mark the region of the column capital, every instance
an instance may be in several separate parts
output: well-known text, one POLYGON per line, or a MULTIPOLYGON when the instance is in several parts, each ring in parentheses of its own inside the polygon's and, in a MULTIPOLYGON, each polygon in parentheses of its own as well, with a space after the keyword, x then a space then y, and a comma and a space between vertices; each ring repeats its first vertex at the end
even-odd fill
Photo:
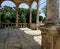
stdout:
POLYGON ((19 8, 19 3, 15 3, 17 8, 18 6, 19 8))
POLYGON ((33 7, 32 6, 32 1, 29 5, 29 8, 33 7))

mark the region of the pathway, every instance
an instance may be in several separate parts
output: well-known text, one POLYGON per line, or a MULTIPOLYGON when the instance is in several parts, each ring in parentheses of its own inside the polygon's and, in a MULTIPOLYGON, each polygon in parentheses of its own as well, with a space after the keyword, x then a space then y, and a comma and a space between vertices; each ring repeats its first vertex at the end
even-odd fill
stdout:
POLYGON ((41 31, 39 30, 32 30, 28 28, 20 28, 18 29, 0 29, 0 49, 40 49, 41 47, 41 31))

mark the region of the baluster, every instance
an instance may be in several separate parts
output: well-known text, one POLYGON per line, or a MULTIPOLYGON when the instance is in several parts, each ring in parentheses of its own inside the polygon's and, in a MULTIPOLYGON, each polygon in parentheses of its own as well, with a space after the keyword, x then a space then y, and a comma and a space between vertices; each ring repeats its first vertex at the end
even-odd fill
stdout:
POLYGON ((22 29, 23 27, 23 22, 22 24, 22 29))
POLYGON ((11 28, 13 28, 12 25, 11 23, 11 28))
POLYGON ((11 29, 11 25, 10 23, 10 27, 11 29))
POLYGON ((27 24, 26 26, 27 23, 25 23, 25 27, 27 27, 27 24))
POLYGON ((3 25, 2 23, 2 27, 3 29, 3 25))
POLYGON ((22 25, 21 23, 21 27, 22 29, 22 25))
POLYGON ((21 27, 20 23, 19 26, 21 27))
POLYGON ((26 27, 24 22, 23 26, 24 24, 24 29, 26 27))
POLYGON ((3 23, 3 28, 5 28, 5 25, 3 23))
POLYGON ((18 27, 20 27, 20 24, 18 24, 18 27))
POLYGON ((8 24, 6 24, 6 28, 8 28, 8 24))
POLYGON ((13 23, 13 27, 14 29, 14 25, 13 23))
POLYGON ((22 24, 22 29, 23 27, 23 22, 22 24))
POLYGON ((24 27, 24 22, 23 24, 23 29, 24 27))
POLYGON ((18 26, 19 28, 19 23, 18 26))
POLYGON ((12 27, 13 29, 13 25, 12 23, 12 27))
POLYGON ((8 27, 9 29, 9 25, 8 23, 8 27))
POLYGON ((6 28, 6 24, 4 24, 4 28, 6 28))

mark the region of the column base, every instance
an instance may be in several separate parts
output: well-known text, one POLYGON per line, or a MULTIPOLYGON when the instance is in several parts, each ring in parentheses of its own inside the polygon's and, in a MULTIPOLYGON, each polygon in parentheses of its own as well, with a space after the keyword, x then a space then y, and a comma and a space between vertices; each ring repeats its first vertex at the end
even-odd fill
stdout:
POLYGON ((30 23, 29 26, 30 29, 36 30, 36 23, 30 23))
POLYGON ((45 27, 40 27, 40 29, 42 32, 42 45, 43 49, 60 49, 60 45, 59 47, 60 44, 59 40, 60 42, 60 28, 56 27, 58 28, 54 27, 56 28, 53 28, 49 27, 51 28, 47 27, 49 28, 45 27))
POLYGON ((0 30, 1 28, 1 22, 0 24, 0 30))
POLYGON ((45 26, 48 27, 55 26, 56 24, 56 22, 52 21, 46 21, 45 26))

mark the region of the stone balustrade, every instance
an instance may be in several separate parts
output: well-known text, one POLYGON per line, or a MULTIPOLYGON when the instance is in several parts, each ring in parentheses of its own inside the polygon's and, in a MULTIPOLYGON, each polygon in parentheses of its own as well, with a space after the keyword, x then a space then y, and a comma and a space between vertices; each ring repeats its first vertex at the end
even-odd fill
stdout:
MULTIPOLYGON (((16 27, 15 23, 1 23, 1 28, 16 28, 16 27)), ((23 28, 28 27, 28 23, 19 23, 18 26, 18 28, 23 28)))

